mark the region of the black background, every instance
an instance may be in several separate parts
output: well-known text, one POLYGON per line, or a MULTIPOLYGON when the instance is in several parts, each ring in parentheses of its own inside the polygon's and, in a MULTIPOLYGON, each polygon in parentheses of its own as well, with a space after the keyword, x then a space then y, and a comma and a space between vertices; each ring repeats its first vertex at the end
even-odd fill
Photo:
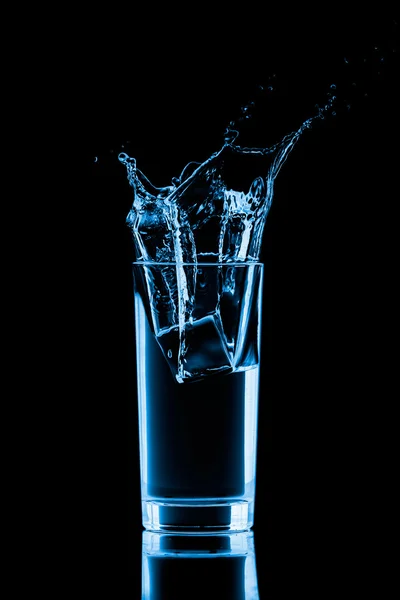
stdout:
POLYGON ((157 185, 167 185, 189 160, 203 160, 220 147, 225 126, 257 92, 257 86, 273 84, 277 91, 265 116, 257 113, 257 123, 267 135, 265 145, 275 142, 311 115, 331 84, 337 82, 340 101, 350 95, 351 110, 339 105, 337 117, 324 120, 303 135, 276 180, 274 202, 267 221, 261 258, 266 265, 265 280, 255 536, 260 598, 283 598, 294 591, 320 597, 343 590, 345 578, 352 574, 351 591, 370 580, 381 553, 376 544, 382 530, 392 527, 386 506, 392 501, 393 401, 396 395, 387 379, 396 365, 389 348, 395 334, 397 255, 396 206, 398 202, 398 53, 393 52, 398 34, 391 15, 349 17, 326 7, 326 14, 278 19, 260 12, 225 16, 221 19, 197 7, 176 15, 154 15, 134 10, 100 14, 98 7, 89 20, 78 18, 69 31, 67 49, 62 58, 65 75, 60 113, 64 133, 55 132, 60 146, 68 139, 55 195, 73 183, 60 209, 60 226, 51 234, 64 245, 57 285, 46 302, 55 340, 62 340, 60 352, 50 342, 48 370, 56 382, 44 473, 51 491, 46 502, 46 520, 55 525, 48 542, 54 552, 59 585, 93 594, 106 591, 110 597, 140 598, 141 568, 141 526, 131 262, 134 257, 131 236, 124 220, 134 199, 117 155, 122 150, 135 157, 142 171, 157 185), (347 84, 340 86, 345 58, 352 61, 357 90, 347 84), (375 45, 385 60, 377 76, 375 45))

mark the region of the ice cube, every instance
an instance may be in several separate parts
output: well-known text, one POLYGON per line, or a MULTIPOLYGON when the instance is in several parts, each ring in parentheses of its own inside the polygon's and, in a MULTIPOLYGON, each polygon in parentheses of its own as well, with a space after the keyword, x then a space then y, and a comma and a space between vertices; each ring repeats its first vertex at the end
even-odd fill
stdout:
POLYGON ((212 314, 187 324, 183 332, 185 340, 184 344, 185 352, 180 357, 180 333, 177 327, 161 332, 157 340, 170 367, 172 372, 179 383, 196 380, 214 373, 227 373, 232 371, 232 367, 224 336, 220 319, 217 314, 212 314), (181 360, 183 369, 179 369, 181 360))
POLYGON ((261 272, 256 265, 243 267, 237 265, 233 267, 224 266, 222 270, 222 285, 219 306, 219 312, 228 349, 233 357, 232 363, 237 371, 257 365, 259 360, 258 351, 258 329, 260 316, 259 297, 257 292, 259 287, 261 272))
POLYGON ((187 325, 185 333, 185 341, 186 351, 183 360, 185 378, 195 379, 214 373, 219 373, 232 371, 232 367, 220 318, 218 314, 215 313, 197 320, 194 320, 192 324, 187 325))
MULTIPOLYGON (((241 300, 240 305, 239 321, 234 353, 234 357, 233 362, 236 370, 245 370, 259 364, 259 329, 261 314, 260 298, 257 292, 260 288, 260 279, 262 276, 262 271, 255 266, 253 268, 249 268, 248 272, 243 274, 243 278, 242 287, 240 295, 241 300)), ((238 268, 236 273, 241 272, 240 268, 238 268)))

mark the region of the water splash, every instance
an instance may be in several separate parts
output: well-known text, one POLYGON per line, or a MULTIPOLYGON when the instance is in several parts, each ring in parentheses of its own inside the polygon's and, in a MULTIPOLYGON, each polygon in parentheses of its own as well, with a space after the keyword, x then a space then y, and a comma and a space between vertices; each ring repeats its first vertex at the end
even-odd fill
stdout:
MULTIPOLYGON (((354 109, 360 101, 368 101, 371 82, 380 79, 396 48, 385 49, 377 43, 367 52, 363 50, 347 53, 341 60, 342 75, 328 84, 323 103, 315 105, 315 113, 272 145, 260 147, 243 143, 243 130, 251 126, 258 103, 253 99, 240 108, 239 116, 226 127, 220 148, 202 162, 188 162, 179 175, 172 177, 170 185, 155 187, 137 166, 136 160, 123 151, 117 156, 126 169, 128 180, 134 194, 132 207, 127 216, 127 222, 132 231, 137 262, 163 264, 158 276, 143 268, 146 275, 147 296, 153 308, 161 300, 161 304, 168 307, 168 327, 163 320, 162 311, 150 308, 153 331, 167 360, 177 362, 173 368, 177 381, 182 382, 193 376, 189 363, 193 363, 188 337, 199 334, 201 327, 215 327, 216 345, 220 344, 220 361, 229 360, 221 368, 237 368, 238 364, 235 357, 235 329, 227 325, 223 299, 233 294, 236 285, 234 269, 224 268, 224 276, 219 279, 212 321, 198 319, 194 310, 196 286, 202 286, 201 261, 227 264, 253 263, 259 260, 265 223, 272 204, 276 178, 301 136, 317 122, 354 109), (239 177, 244 173, 248 174, 248 179, 239 177)), ((279 88, 274 75, 256 92, 264 97, 276 94, 279 88)))
MULTIPOLYGON (((298 129, 286 135, 277 143, 268 147, 248 147, 238 143, 240 122, 232 121, 225 130, 222 147, 201 163, 192 161, 186 164, 179 176, 173 177, 170 185, 156 188, 137 167, 135 159, 122 152, 117 156, 126 169, 128 180, 134 192, 134 201, 126 220, 133 234, 137 262, 164 264, 156 282, 154 272, 146 271, 146 295, 153 307, 155 297, 163 297, 164 305, 169 305, 168 313, 173 316, 167 328, 160 324, 159 315, 152 309, 154 333, 161 346, 168 345, 165 356, 170 359, 170 338, 177 333, 179 340, 178 344, 176 378, 180 383, 192 375, 187 368, 189 346, 187 342, 188 332, 193 332, 193 314, 198 273, 197 264, 203 261, 218 263, 258 262, 260 254, 264 227, 272 203, 275 179, 302 134, 332 109, 336 97, 328 92, 325 106, 317 106, 315 114, 303 122, 298 129), (250 173, 250 179, 239 187, 236 183, 238 172, 250 173), (245 169, 241 169, 242 161, 251 159, 245 169)), ((214 309, 213 326, 221 340, 221 357, 229 357, 229 368, 235 367, 234 341, 228 341, 224 335, 224 326, 220 312, 221 296, 235 286, 231 273, 225 269, 225 278, 220 279, 214 309)), ((254 103, 248 103, 241 111, 245 118, 250 118, 254 103)), ((203 325, 209 327, 208 319, 203 325)))
MULTIPOLYGON (((178 177, 173 177, 170 186, 156 188, 136 166, 136 160, 121 152, 117 158, 126 166, 128 180, 134 191, 134 201, 126 221, 132 229, 137 261, 179 262, 195 262, 200 258, 207 256, 218 262, 250 260, 259 260, 264 223, 272 203, 275 179, 303 132, 332 110, 336 97, 328 92, 326 105, 316 107, 316 114, 304 121, 298 129, 284 136, 280 142, 268 147, 247 147, 236 143, 239 137, 236 122, 231 122, 225 131, 223 146, 203 162, 189 162, 178 177), (251 181, 247 191, 231 189, 226 182, 230 178, 229 169, 236 167, 234 155, 261 157, 267 159, 263 165, 264 175, 259 174, 251 181), (240 222, 243 227, 240 236, 237 226, 240 222)), ((246 105, 243 110, 250 110, 252 105, 246 105)))

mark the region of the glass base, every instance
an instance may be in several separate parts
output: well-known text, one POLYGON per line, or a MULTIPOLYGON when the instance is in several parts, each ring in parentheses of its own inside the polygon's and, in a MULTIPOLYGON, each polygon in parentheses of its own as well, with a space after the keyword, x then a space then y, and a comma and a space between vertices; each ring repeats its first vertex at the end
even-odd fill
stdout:
POLYGON ((223 531, 247 531, 253 526, 254 502, 246 501, 233 501, 218 503, 214 501, 185 503, 179 502, 169 503, 151 500, 142 502, 142 509, 143 527, 148 530, 155 531, 175 531, 195 533, 205 533, 223 531))

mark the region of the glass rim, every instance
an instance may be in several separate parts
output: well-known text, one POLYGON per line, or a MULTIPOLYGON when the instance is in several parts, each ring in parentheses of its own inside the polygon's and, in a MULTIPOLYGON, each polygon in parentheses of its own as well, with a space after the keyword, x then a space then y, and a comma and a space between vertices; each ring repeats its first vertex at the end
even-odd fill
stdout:
POLYGON ((187 262, 177 263, 176 261, 172 262, 145 261, 144 261, 132 261, 132 266, 178 266, 176 265, 185 266, 211 266, 218 267, 222 266, 229 267, 259 266, 264 266, 264 263, 259 261, 245 261, 219 262, 199 261, 195 263, 193 262, 187 262))

